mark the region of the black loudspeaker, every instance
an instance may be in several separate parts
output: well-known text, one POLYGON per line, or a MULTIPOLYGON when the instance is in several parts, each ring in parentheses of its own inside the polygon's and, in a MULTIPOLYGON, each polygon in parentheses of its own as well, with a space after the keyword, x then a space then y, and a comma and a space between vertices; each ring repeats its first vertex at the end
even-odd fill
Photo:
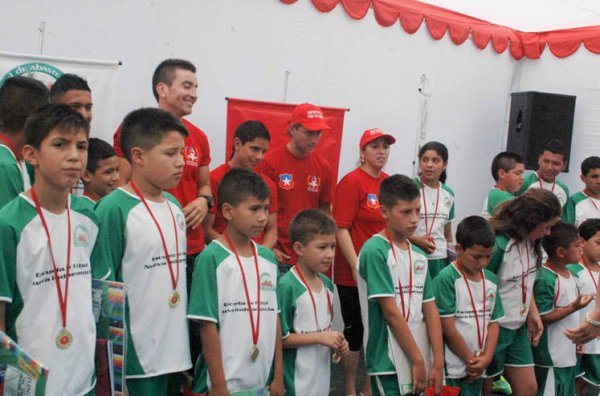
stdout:
POLYGON ((530 91, 526 92, 511 93, 511 104, 508 134, 507 151, 518 153, 524 159, 526 169, 535 170, 538 166, 538 158, 547 142, 553 139, 561 140, 567 148, 567 160, 570 156, 576 96, 530 91))

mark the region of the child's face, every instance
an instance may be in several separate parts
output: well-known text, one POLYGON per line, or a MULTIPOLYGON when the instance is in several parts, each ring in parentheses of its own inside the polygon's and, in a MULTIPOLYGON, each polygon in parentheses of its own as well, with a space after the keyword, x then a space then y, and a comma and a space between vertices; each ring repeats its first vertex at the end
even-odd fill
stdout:
POLYGON ((76 132, 67 132, 57 129, 53 129, 41 142, 39 149, 26 145, 23 152, 26 160, 35 167, 36 181, 61 190, 69 190, 76 185, 87 163, 87 159, 88 135, 84 129, 77 130, 76 132))
POLYGON ((504 170, 500 169, 498 173, 499 179, 504 185, 506 189, 509 193, 514 193, 520 190, 523 182, 524 175, 525 169, 524 164, 517 163, 514 168, 506 172, 504 170))
POLYGON ((261 200, 253 196, 247 196, 245 199, 235 206, 226 203, 222 205, 223 216, 228 220, 228 226, 234 227, 236 231, 250 238, 255 237, 261 233, 266 225, 268 217, 269 199, 261 200))
POLYGON ((598 263, 600 262, 600 231, 599 231, 586 241, 584 241, 583 247, 583 251, 586 257, 592 261, 598 263))
POLYGON ((384 136, 373 141, 369 142, 361 152, 363 158, 365 163, 374 168, 378 169, 382 169, 386 165, 388 158, 390 150, 390 146, 388 140, 384 136))
POLYGON ((426 150, 420 158, 419 163, 421 172, 421 176, 425 181, 430 182, 437 182, 439 179, 442 173, 446 168, 447 164, 438 152, 434 150, 426 150))
POLYGON ((176 187, 182 175, 184 163, 183 153, 184 149, 184 136, 179 132, 175 131, 171 131, 164 134, 162 141, 148 150, 144 150, 136 147, 131 151, 139 150, 137 155, 132 155, 133 160, 139 167, 140 171, 145 179, 158 188, 164 190, 176 187))
POLYGON ((485 247, 481 245, 475 245, 463 250, 459 243, 456 246, 456 251, 461 264, 461 267, 466 274, 477 274, 488 265, 493 253, 493 246, 485 247))
POLYGON ((545 236, 550 234, 551 228, 561 219, 558 217, 554 218, 554 219, 547 221, 541 223, 529 233, 526 237, 526 239, 532 242, 537 240, 545 236))
POLYGON ((93 192, 99 196, 104 197, 117 188, 119 177, 119 161, 117 156, 111 156, 113 157, 106 158, 99 161, 96 171, 92 173, 87 170, 84 173, 82 177, 85 183, 85 189, 93 192))
POLYGON ((414 234, 420 220, 420 213, 421 205, 420 196, 411 201, 399 200, 396 203, 393 207, 389 208, 384 205, 381 206, 381 210, 382 216, 386 221, 387 226, 397 234, 405 238, 414 234))
POLYGON ((581 240, 582 239, 578 238, 574 241, 566 248, 562 248, 563 255, 563 259, 568 263, 579 263, 582 252, 582 245, 581 240))
POLYGON ((65 104, 75 111, 80 113, 89 123, 92 119, 92 112, 93 104, 92 99, 91 92, 84 90, 77 90, 73 89, 66 92, 61 96, 60 102, 65 104))
POLYGON ((539 168, 538 170, 541 177, 546 181, 553 182, 559 174, 564 170, 566 166, 566 162, 561 154, 556 154, 549 151, 545 151, 539 156, 538 161, 539 168))
POLYGON ((335 234, 316 234, 308 243, 304 244, 297 242, 294 243, 294 251, 297 253, 299 262, 306 267, 314 272, 323 273, 327 271, 331 267, 335 255, 336 241, 335 234))
POLYGON ((236 161, 241 164, 242 167, 247 169, 252 170, 261 162, 269 146, 269 141, 262 138, 256 138, 243 144, 242 145, 240 140, 236 138, 234 141, 235 152, 234 157, 236 161))
POLYGON ((590 170, 587 175, 581 175, 581 179, 584 184, 585 182, 586 189, 590 191, 591 193, 596 195, 600 195, 600 168, 596 168, 590 170))

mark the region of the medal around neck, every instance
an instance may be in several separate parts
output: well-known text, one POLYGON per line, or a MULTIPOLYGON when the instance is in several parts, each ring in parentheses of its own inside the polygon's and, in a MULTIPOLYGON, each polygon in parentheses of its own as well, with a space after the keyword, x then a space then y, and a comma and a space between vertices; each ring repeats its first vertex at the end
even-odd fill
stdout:
POLYGON ((73 339, 73 335, 72 334, 69 330, 65 328, 61 328, 58 332, 56 338, 55 337, 56 346, 60 349, 65 349, 69 347, 72 343, 73 339))

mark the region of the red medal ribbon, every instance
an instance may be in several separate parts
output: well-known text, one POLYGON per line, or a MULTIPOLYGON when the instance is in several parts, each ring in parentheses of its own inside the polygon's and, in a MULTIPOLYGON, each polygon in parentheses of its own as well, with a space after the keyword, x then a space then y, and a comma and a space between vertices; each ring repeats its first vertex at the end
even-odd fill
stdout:
POLYGON ((15 146, 14 145, 4 134, 0 134, 0 140, 6 144, 6 145, 11 151, 17 160, 18 161, 22 160, 21 159, 21 157, 17 151, 15 146))
POLYGON ((496 184, 494 187, 495 188, 501 191, 507 191, 503 188, 502 188, 496 184))
POLYGON ((179 259, 178 234, 176 221, 168 200, 166 201, 173 223, 175 236, 176 254, 177 274, 175 275, 166 242, 163 232, 159 224, 147 202, 135 184, 131 179, 130 184, 135 193, 140 199, 150 215, 158 230, 162 243, 170 275, 173 290, 175 291, 177 288, 180 272, 179 259))
POLYGON ((547 260, 546 265, 546 266, 554 272, 556 273, 557 277, 557 290, 555 295, 553 304, 555 309, 560 293, 560 276, 558 272, 557 272, 555 268, 549 260, 547 260))
POLYGON ((486 325, 485 326, 486 318, 486 281, 483 269, 481 272, 481 277, 483 285, 483 299, 482 330, 480 333, 480 328, 478 315, 474 299, 469 283, 465 274, 462 269, 461 265, 460 260, 457 260, 457 267, 463 278, 467 288, 476 322, 479 350, 483 350, 483 344, 485 339, 485 335, 486 325))
POLYGON ((598 212, 600 213, 600 210, 594 200, 590 195, 585 193, 585 191, 583 191, 583 194, 587 197, 598 212))
POLYGON ((529 249, 527 241, 524 241, 527 258, 527 271, 525 274, 524 267, 521 252, 519 244, 516 245, 519 256, 519 260, 521 265, 522 273, 521 283, 522 289, 522 305, 525 306, 526 304, 527 287, 526 286, 526 278, 528 278, 530 269, 530 260, 529 249))
POLYGON ((423 200, 424 213, 425 225, 426 236, 430 236, 432 232, 435 220, 437 216, 439 204, 440 189, 439 182, 437 188, 437 196, 435 209, 431 223, 431 227, 428 227, 428 217, 427 204, 425 190, 425 184, 420 176, 420 178, 423 200))
POLYGON ((225 232, 224 235, 227 241, 237 260, 242 277, 250 319, 251 328, 253 345, 256 346, 258 342, 260 327, 261 300, 260 297, 260 279, 257 254, 256 249, 253 243, 251 241, 251 246, 254 259, 257 284, 257 311, 256 328, 253 314, 245 273, 244 269, 239 256, 227 232, 225 232))
MULTIPOLYGON (((398 278, 399 292, 401 300, 402 310, 402 314, 406 321, 408 322, 410 315, 412 297, 413 281, 413 270, 411 250, 411 246, 409 241, 407 239, 407 243, 409 244, 408 250, 409 264, 409 289, 408 308, 407 313, 405 308, 404 295, 401 281, 399 276, 398 278)), ((391 238, 387 228, 385 228, 385 232, 395 261, 397 266, 399 266, 395 251, 394 245, 391 238)))
MULTIPOLYGON (((316 303, 311 289, 299 268, 296 266, 294 266, 296 272, 307 290, 308 290, 309 294, 313 307, 314 315, 317 328, 318 331, 323 331, 319 323, 318 318, 316 303)), ((330 330, 333 317, 333 312, 331 300, 330 293, 326 286, 321 281, 324 292, 325 291, 327 299, 328 308, 330 316, 330 322, 326 329, 326 332, 330 330)))
POLYGON ((582 255, 581 257, 583 265, 587 270, 594 284, 596 292, 598 289, 598 287, 597 282, 590 268, 586 258, 582 255))
MULTIPOLYGON (((538 176, 538 180, 540 188, 543 189, 542 179, 539 173, 540 172, 536 172, 537 176, 538 176)), ((556 182, 556 178, 553 182, 551 190, 553 193, 555 188, 556 182)))
POLYGON ((34 188, 32 186, 31 191, 32 198, 34 202, 36 210, 47 236, 49 249, 53 267, 54 278, 55 280, 62 320, 62 327, 66 329, 67 319, 67 311, 68 299, 70 266, 71 250, 71 225, 70 210, 68 200, 66 206, 68 225, 68 243, 67 252, 66 275, 64 294, 64 299, 63 296, 63 292, 60 283, 59 276, 54 256, 49 230, 36 193, 34 188))

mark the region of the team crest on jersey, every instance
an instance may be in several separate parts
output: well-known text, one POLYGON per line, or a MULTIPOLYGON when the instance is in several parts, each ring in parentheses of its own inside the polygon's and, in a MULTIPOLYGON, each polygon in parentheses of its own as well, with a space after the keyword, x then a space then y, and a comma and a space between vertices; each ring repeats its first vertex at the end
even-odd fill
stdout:
POLYGON ((494 301, 495 299, 495 292, 492 290, 490 290, 487 294, 487 300, 490 301, 494 301))
POLYGON ((367 196, 367 205, 369 208, 376 209, 380 207, 380 206, 377 195, 374 193, 369 193, 367 196))
POLYGON ((452 204, 450 197, 449 198, 448 196, 444 198, 444 205, 448 208, 450 208, 452 204))
POLYGON ((307 179, 307 190, 311 192, 319 192, 321 182, 319 177, 315 175, 309 175, 307 179))
POLYGON ((176 221, 180 230, 184 231, 186 226, 185 219, 182 215, 178 213, 176 216, 176 221))
POLYGON ((196 149, 192 146, 186 146, 184 150, 184 155, 186 164, 191 164, 189 165, 195 166, 198 164, 199 156, 198 150, 196 149))
POLYGON ((415 274, 422 274, 425 270, 426 266, 425 265, 425 261, 423 260, 417 260, 414 265, 414 270, 415 274))
POLYGON ((261 290, 270 291, 275 291, 275 286, 273 282, 271 274, 268 272, 262 272, 260 278, 260 288, 261 290))
POLYGON ((89 232, 87 228, 87 227, 80 225, 76 225, 73 231, 73 236, 74 246, 79 247, 88 247, 89 245, 89 232))
POLYGON ((293 175, 289 173, 284 173, 286 174, 280 174, 279 177, 279 187, 284 190, 290 190, 294 188, 294 184, 293 175))

